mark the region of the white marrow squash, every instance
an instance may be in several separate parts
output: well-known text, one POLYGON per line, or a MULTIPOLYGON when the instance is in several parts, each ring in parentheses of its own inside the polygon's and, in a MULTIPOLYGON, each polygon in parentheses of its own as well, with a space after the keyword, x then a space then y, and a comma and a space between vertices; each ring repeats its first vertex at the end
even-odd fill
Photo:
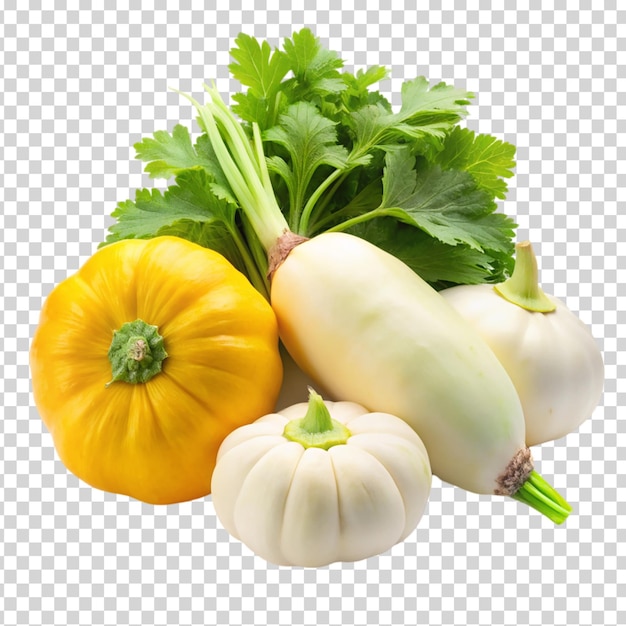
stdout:
MULTIPOLYGON (((370 409, 398 415, 413 427, 427 447, 433 472, 442 479, 472 492, 504 494, 524 499, 524 484, 538 479, 525 440, 525 426, 521 404, 511 379, 483 339, 440 295, 398 259, 363 240, 345 233, 325 233, 294 247, 272 275, 271 304, 277 316, 281 338, 299 367, 334 396, 349 399, 370 409)), ((568 505, 544 482, 545 494, 549 491, 560 522, 568 515, 568 505)))

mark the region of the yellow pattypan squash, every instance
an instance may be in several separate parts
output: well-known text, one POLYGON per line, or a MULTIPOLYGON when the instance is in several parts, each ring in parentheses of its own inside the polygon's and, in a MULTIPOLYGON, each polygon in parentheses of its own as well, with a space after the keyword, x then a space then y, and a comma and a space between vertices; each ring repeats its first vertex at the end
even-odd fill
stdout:
POLYGON ((126 495, 148 503, 167 504, 198 498, 210 494, 211 479, 219 445, 231 431, 269 412, 274 407, 282 382, 282 366, 278 349, 277 321, 269 304, 225 258, 215 252, 176 237, 159 237, 149 240, 125 240, 100 249, 76 273, 59 284, 46 299, 31 347, 30 360, 35 402, 63 463, 77 476, 96 488, 126 495))

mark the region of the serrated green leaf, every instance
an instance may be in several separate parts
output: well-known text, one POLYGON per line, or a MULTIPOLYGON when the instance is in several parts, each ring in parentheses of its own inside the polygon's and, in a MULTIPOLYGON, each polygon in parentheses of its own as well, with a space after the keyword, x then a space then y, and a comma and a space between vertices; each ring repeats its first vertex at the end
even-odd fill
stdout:
MULTIPOLYGON (((283 178, 289 191, 290 214, 292 218, 299 214, 310 191, 309 186, 316 170, 324 164, 340 170, 346 167, 349 154, 346 148, 337 144, 337 135, 334 123, 322 115, 314 105, 306 102, 300 102, 289 107, 286 113, 280 117, 279 124, 267 130, 264 134, 265 141, 276 143, 284 148, 288 156, 288 162, 281 156, 276 155, 268 159, 268 168, 283 178)), ((292 224, 292 228, 297 228, 297 224, 292 224)))
POLYGON ((170 233, 227 252, 233 262, 240 258, 256 286, 267 296, 266 261, 261 241, 245 211, 265 207, 267 215, 254 214, 256 230, 276 217, 272 210, 288 212, 291 229, 308 236, 332 230, 350 230, 390 251, 435 285, 492 281, 503 276, 512 266, 514 221, 496 210, 495 199, 506 196, 506 180, 512 175, 514 147, 488 135, 479 135, 458 127, 474 94, 444 83, 432 85, 423 76, 404 82, 398 110, 373 85, 387 77, 386 68, 375 66, 353 73, 344 70, 340 54, 326 49, 310 29, 302 29, 285 40, 281 49, 242 33, 231 50, 231 74, 245 90, 232 96, 232 109, 213 108, 221 117, 211 136, 216 143, 223 133, 237 136, 220 155, 239 193, 254 186, 254 197, 239 214, 232 190, 205 132, 193 143, 188 131, 179 125, 170 132, 160 131, 137 144, 137 153, 151 177, 176 177, 176 183, 164 192, 141 190, 133 202, 120 203, 113 215, 116 220, 107 240, 170 233), (264 170, 251 166, 247 142, 256 123, 263 134, 262 151, 257 144, 252 164, 267 163, 271 174, 258 185, 254 182, 264 170), (233 168, 240 170, 241 177, 233 176, 233 168))
POLYGON ((291 103, 302 101, 313 102, 326 97, 330 94, 339 94, 347 88, 346 84, 338 70, 343 67, 343 61, 338 54, 325 48, 310 29, 305 28, 293 34, 291 39, 285 39, 283 46, 284 52, 289 62, 293 77, 284 82, 282 89, 291 103))
POLYGON ((337 137, 334 123, 320 114, 316 107, 306 102, 301 102, 289 107, 287 113, 281 116, 279 125, 267 130, 264 135, 265 140, 278 143, 288 150, 292 158, 293 169, 301 172, 309 168, 313 168, 324 163, 340 168, 345 165, 349 152, 342 146, 336 145, 337 137))
POLYGON ((135 144, 136 158, 149 163, 145 167, 145 171, 153 178, 169 178, 176 175, 185 169, 202 168, 212 171, 216 166, 215 160, 204 154, 198 154, 191 141, 188 129, 179 124, 173 128, 172 133, 162 130, 155 131, 152 137, 148 137, 135 144))
POLYGON ((393 113, 380 103, 361 108, 353 113, 349 122, 355 137, 354 150, 365 154, 378 146, 389 144, 397 144, 407 140, 440 143, 451 129, 467 112, 465 107, 473 96, 472 93, 441 83, 429 88, 428 82, 423 76, 410 81, 405 81, 402 87, 402 102, 399 112, 393 113))
POLYGON ((466 114, 465 106, 469 104, 474 94, 465 90, 457 88, 444 82, 437 83, 430 88, 428 80, 422 76, 406 81, 401 86, 401 96, 402 102, 399 115, 407 119, 420 119, 419 115, 435 116, 440 112, 446 112, 457 116, 457 120, 466 114))
POLYGON ((259 128, 263 130, 271 126, 275 123, 274 116, 270 113, 267 99, 260 98, 249 92, 245 93, 241 92, 233 95, 233 99, 235 103, 232 108, 235 113, 244 121, 258 124, 259 128))
POLYGON ((480 187, 488 192, 494 197, 504 199, 508 190, 506 182, 502 179, 512 177, 515 164, 515 146, 487 134, 477 134, 473 131, 466 128, 455 127, 445 139, 441 152, 437 153, 434 159, 443 169, 454 169, 469 172, 474 178, 480 187))
POLYGON ((356 225, 347 231, 370 242, 400 259, 435 288, 442 288, 455 284, 474 284, 497 281, 504 278, 496 258, 463 245, 450 246, 435 239, 416 227, 400 222, 392 217, 381 217, 356 225))
POLYGON ((229 69, 234 78, 247 87, 256 97, 267 99, 273 96, 280 86, 283 79, 291 67, 287 56, 279 50, 273 50, 267 41, 260 42, 255 38, 242 32, 235 40, 235 45, 230 51, 230 55, 235 61, 229 65, 229 69))
POLYGON ((475 180, 469 173, 457 170, 443 170, 435 164, 419 171, 414 170, 415 159, 406 147, 388 151, 383 179, 383 198, 379 211, 395 217, 399 220, 418 227, 440 241, 449 245, 463 244, 479 251, 497 251, 501 253, 511 253, 515 224, 508 216, 495 212, 496 206, 491 197, 485 190, 479 188, 475 180))
POLYGON ((290 69, 290 62, 287 56, 280 50, 272 49, 267 41, 260 42, 254 37, 242 33, 235 39, 235 45, 230 51, 230 55, 235 61, 228 66, 234 78, 248 88, 246 92, 236 94, 232 97, 236 103, 232 108, 243 120, 257 123, 262 130, 274 124, 277 111, 277 96, 282 86, 283 80, 290 69))
POLYGON ((373 65, 364 70, 360 68, 354 76, 354 83, 358 88, 360 90, 366 90, 372 85, 381 81, 387 78, 389 74, 389 72, 387 68, 383 66, 373 65))
POLYGON ((325 77, 337 77, 337 69, 343 68, 343 61, 336 52, 324 48, 319 40, 310 29, 305 28, 293 34, 291 39, 285 39, 283 48, 290 64, 290 68, 298 81, 311 83, 325 77))
POLYGON ((111 215, 117 220, 109 229, 110 233, 106 239, 106 243, 132 238, 151 238, 182 219, 200 223, 215 223, 222 222, 230 227, 234 227, 236 207, 224 200, 217 197, 211 190, 211 181, 204 170, 185 170, 176 179, 176 184, 169 187, 163 192, 157 189, 141 189, 136 192, 135 200, 121 201, 111 215))
POLYGON ((388 76, 388 71, 385 67, 379 66, 372 66, 365 70, 359 69, 356 74, 345 72, 341 75, 348 88, 341 93, 342 113, 347 113, 357 111, 365 106, 379 103, 390 112, 391 110, 391 105, 383 95, 376 91, 370 91, 370 86, 384 79, 388 76))

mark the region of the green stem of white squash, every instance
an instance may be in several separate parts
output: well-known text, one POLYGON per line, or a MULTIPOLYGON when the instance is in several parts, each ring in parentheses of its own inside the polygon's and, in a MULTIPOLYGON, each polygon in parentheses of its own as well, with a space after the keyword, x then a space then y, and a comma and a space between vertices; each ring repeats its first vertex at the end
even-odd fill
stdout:
POLYGON ((330 413, 321 396, 309 387, 309 401, 305 417, 292 420, 285 426, 283 436, 291 441, 297 442, 306 448, 315 447, 327 450, 332 446, 345 444, 351 435, 347 427, 331 417, 330 413))
POLYGON ((555 523, 559 524, 563 523, 568 516, 572 509, 571 505, 539 474, 533 470, 520 489, 511 496, 515 499, 525 503, 543 514, 555 523))
POLYGON ((547 313, 555 310, 557 305, 547 296, 539 286, 537 261, 530 242, 526 241, 516 244, 516 255, 514 271, 511 277, 504 282, 494 286, 495 291, 510 302, 529 311, 547 313))

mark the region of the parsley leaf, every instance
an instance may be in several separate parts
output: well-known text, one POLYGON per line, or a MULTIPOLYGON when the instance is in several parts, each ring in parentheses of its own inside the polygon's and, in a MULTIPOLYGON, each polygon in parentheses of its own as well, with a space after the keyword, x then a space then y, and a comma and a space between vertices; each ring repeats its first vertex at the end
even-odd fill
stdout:
POLYGON ((125 239, 148 238, 172 234, 217 251, 226 257, 237 269, 246 274, 256 288, 267 296, 269 292, 264 269, 255 261, 256 242, 248 241, 240 226, 237 206, 234 202, 215 193, 215 189, 220 189, 204 169, 185 169, 176 176, 175 184, 170 186, 163 192, 157 189, 141 189, 136 192, 135 200, 121 201, 111 215, 117 220, 109 229, 109 234, 101 246, 125 239))
POLYGON ((407 148, 401 147, 386 154, 382 204, 376 212, 392 215, 401 221, 415 225, 443 243, 454 245, 461 243, 477 250, 491 250, 508 253, 512 245, 510 239, 513 235, 514 222, 503 213, 495 213, 496 205, 489 194, 479 187, 471 174, 460 170, 442 170, 437 164, 418 170, 414 169, 416 160, 407 148))
POLYGON ((220 168, 210 147, 204 144, 204 149, 196 147, 192 144, 188 129, 178 123, 173 129, 172 133, 162 130, 154 131, 153 138, 147 137, 135 144, 136 158, 148 163, 144 170, 153 178, 168 178, 175 176, 183 170, 194 168, 204 168, 211 172, 220 168))
POLYGON ((287 151, 289 163, 281 156, 276 155, 268 158, 268 168, 284 179, 289 193, 289 222, 292 230, 298 231, 298 220, 310 191, 310 184, 316 169, 325 164, 337 169, 344 169, 348 161, 349 152, 345 147, 337 144, 337 135, 334 123, 319 113, 315 106, 307 102, 300 102, 289 107, 286 113, 281 116, 279 124, 265 132, 264 139, 281 145, 287 151))
POLYGON ((171 134, 166 131, 160 130, 155 132, 152 138, 146 138, 135 144, 136 158, 148 162, 144 169, 148 172, 151 178, 169 178, 173 175, 178 179, 185 171, 203 169, 211 179, 209 183, 212 192, 220 198, 234 204, 235 200, 221 166, 206 134, 200 135, 194 146, 191 141, 188 129, 180 125, 176 125, 171 134))
POLYGON ((284 88, 288 95, 290 102, 314 100, 327 94, 339 93, 347 88, 339 70, 343 65, 343 61, 338 54, 323 47, 319 39, 310 30, 306 28, 294 33, 291 39, 285 39, 283 47, 293 73, 293 78, 287 81, 284 88))
POLYGON ((278 97, 284 78, 291 68, 290 60, 286 54, 279 50, 272 51, 268 42, 259 43, 255 38, 242 32, 235 40, 235 45, 230 52, 234 62, 229 65, 229 69, 233 77, 243 85, 248 87, 247 92, 236 94, 233 98, 237 104, 233 106, 233 110, 244 120, 257 123, 262 130, 274 124, 279 102, 278 97))
POLYGON ((446 138, 442 149, 433 160, 446 170, 453 169, 470 172, 480 187, 497 198, 504 199, 508 190, 506 183, 502 178, 509 178, 513 176, 515 146, 486 134, 478 134, 466 128, 455 127, 446 138))
POLYGON ((232 95, 234 103, 229 109, 215 89, 207 87, 211 99, 204 107, 191 98, 198 111, 201 132, 194 143, 187 128, 177 124, 171 132, 157 131, 134 146, 151 178, 176 178, 166 191, 139 190, 134 201, 121 202, 112 214, 115 219, 106 243, 126 238, 174 234, 223 252, 267 296, 266 252, 284 223, 297 234, 310 237, 330 230, 354 232, 395 255, 437 287, 458 283, 489 282, 504 279, 513 266, 515 221, 497 209, 496 199, 504 199, 508 190, 506 182, 513 174, 515 149, 510 143, 460 127, 473 93, 442 82, 432 85, 423 75, 403 82, 398 109, 374 85, 387 77, 387 68, 376 66, 349 73, 338 53, 326 49, 310 29, 302 29, 283 41, 282 49, 243 33, 236 38, 229 69, 244 91, 232 95))
POLYGON ((474 94, 442 83, 437 84, 429 89, 428 81, 423 76, 407 82, 402 85, 402 105, 397 113, 392 112, 380 102, 360 109, 352 113, 351 127, 355 137, 354 151, 358 153, 367 153, 377 146, 383 146, 387 144, 396 144, 408 140, 441 143, 447 133, 467 113, 465 107, 474 94))
POLYGON ((211 190, 210 179, 204 170, 191 169, 182 171, 176 178, 176 184, 169 187, 163 192, 157 189, 141 189, 136 192, 135 200, 121 201, 111 215, 118 221, 110 227, 110 233, 105 242, 109 243, 128 238, 151 238, 164 227, 169 227, 177 221, 184 219, 199 223, 213 223, 220 222, 234 226, 236 206, 218 197, 211 190))
POLYGON ((380 66, 372 66, 365 70, 359 69, 355 75, 346 72, 342 73, 342 77, 347 86, 341 95, 342 104, 345 111, 355 111, 365 106, 370 105, 379 104, 391 112, 391 106, 385 97, 377 91, 370 91, 370 86, 383 80, 388 77, 388 72, 387 68, 380 66))
POLYGON ((451 246, 438 241, 419 229, 390 217, 381 217, 358 224, 346 231, 367 240, 400 259, 434 287, 441 289, 456 283, 473 284, 488 282, 498 282, 504 279, 504 268, 497 257, 480 252, 464 245, 451 246))
MULTIPOLYGON (((443 170, 437 165, 428 164, 424 158, 416 159, 408 146, 398 146, 387 151, 382 182, 382 198, 379 206, 334 225, 330 230, 352 230, 357 226, 378 218, 390 218, 413 228, 404 232, 404 242, 397 241, 397 233, 389 227, 385 230, 358 232, 375 232, 375 244, 407 260, 412 259, 411 266, 416 266, 415 258, 421 259, 428 251, 448 255, 452 267, 459 267, 458 281, 471 282, 471 277, 467 275, 467 266, 475 268, 494 268, 492 275, 504 276, 503 272, 511 268, 512 242, 515 224, 511 218, 496 211, 496 205, 489 193, 480 188, 471 174, 460 170, 443 170), (406 242, 412 235, 414 251, 406 242), (461 257, 467 260, 465 269, 461 269, 461 257), (485 255, 484 263, 476 263, 480 255, 485 255), (414 168, 418 160, 421 166, 414 168), (437 244, 443 244, 448 247, 442 248, 437 244), (431 241, 423 239, 426 234, 431 241)), ((436 280, 450 280, 454 270, 442 274, 436 280)))

